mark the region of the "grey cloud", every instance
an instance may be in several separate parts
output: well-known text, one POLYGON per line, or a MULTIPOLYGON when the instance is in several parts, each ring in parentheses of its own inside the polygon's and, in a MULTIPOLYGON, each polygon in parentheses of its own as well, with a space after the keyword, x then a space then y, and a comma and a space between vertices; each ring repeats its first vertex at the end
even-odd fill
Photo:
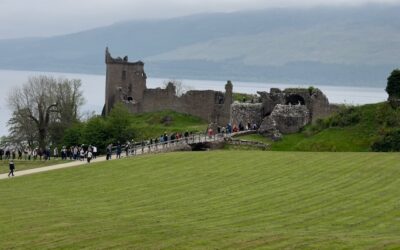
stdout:
POLYGON ((309 7, 321 5, 357 5, 367 3, 396 4, 400 3, 400 0, 333 0, 329 1, 323 0, 220 0, 131 0, 40 0, 33 1, 25 0, 0 0, 0 21, 2 24, 0 27, 0 39, 17 37, 36 36, 46 36, 58 34, 63 34, 106 25, 116 22, 133 19, 165 18, 207 12, 228 12, 244 10, 250 10, 277 7, 309 7))

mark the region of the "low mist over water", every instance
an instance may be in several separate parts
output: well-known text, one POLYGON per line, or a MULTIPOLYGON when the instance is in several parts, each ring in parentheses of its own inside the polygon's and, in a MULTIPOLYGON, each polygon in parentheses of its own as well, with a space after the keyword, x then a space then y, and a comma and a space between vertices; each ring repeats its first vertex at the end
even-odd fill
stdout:
MULTIPOLYGON (((82 112, 93 111, 100 114, 105 101, 105 75, 74 74, 46 72, 12 71, 6 70, 0 70, 0 83, 2 87, 0 103, 0 136, 9 133, 6 126, 10 116, 10 111, 7 104, 7 96, 14 87, 18 87, 27 82, 28 77, 40 75, 50 75, 57 78, 62 77, 72 79, 81 79, 83 92, 86 102, 82 109, 82 112)), ((321 89, 327 96, 331 103, 341 103, 357 105, 361 104, 382 102, 387 99, 387 95, 383 88, 346 87, 340 87, 322 86, 312 85, 321 89)), ((233 92, 254 93, 258 91, 265 91, 269 92, 270 88, 280 88, 282 89, 292 87, 309 87, 309 85, 292 85, 273 83, 237 82, 232 79, 233 83, 233 92)), ((192 80, 178 79, 184 85, 191 89, 200 90, 204 90, 208 89, 224 91, 224 87, 226 82, 220 81, 192 80)), ((169 79, 147 78, 147 87, 152 88, 163 87, 165 82, 169 79)))

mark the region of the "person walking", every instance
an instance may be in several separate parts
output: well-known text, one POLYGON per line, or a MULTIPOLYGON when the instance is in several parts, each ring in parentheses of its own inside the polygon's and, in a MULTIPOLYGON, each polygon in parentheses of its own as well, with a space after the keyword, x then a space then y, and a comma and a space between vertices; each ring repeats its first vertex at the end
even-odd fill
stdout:
POLYGON ((109 144, 106 149, 107 154, 106 159, 107 160, 111 160, 112 154, 112 144, 109 144))
POLYGON ((96 159, 97 155, 97 147, 95 146, 92 147, 93 151, 93 158, 96 159))
POLYGON ((92 159, 93 155, 91 151, 88 151, 87 154, 87 163, 91 164, 90 163, 91 159, 92 159))
POLYGON ((9 171, 8 177, 13 176, 14 176, 15 165, 13 160, 10 160, 9 165, 10 173, 9 171))
POLYGON ((58 159, 59 152, 58 151, 58 147, 56 147, 58 146, 54 147, 53 152, 53 157, 56 159, 58 159))
POLYGON ((116 158, 119 159, 121 158, 122 148, 121 144, 120 143, 119 141, 117 146, 116 153, 116 158))

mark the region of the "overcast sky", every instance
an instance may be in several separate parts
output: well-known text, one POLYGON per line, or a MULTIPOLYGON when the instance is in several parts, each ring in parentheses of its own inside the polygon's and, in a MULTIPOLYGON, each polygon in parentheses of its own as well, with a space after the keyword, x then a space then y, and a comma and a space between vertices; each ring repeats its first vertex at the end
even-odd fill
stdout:
POLYGON ((270 8, 279 7, 310 7, 322 5, 357 5, 369 3, 394 4, 399 4, 400 0, 0 0, 0 39, 25 37, 34 36, 49 36, 59 34, 64 34, 106 25, 121 21, 135 19, 172 17, 207 12, 227 12, 270 8))

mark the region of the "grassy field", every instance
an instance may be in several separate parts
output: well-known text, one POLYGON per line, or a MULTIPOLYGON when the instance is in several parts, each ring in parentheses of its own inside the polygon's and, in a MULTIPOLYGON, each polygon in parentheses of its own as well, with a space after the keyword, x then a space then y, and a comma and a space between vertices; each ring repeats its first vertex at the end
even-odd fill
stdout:
POLYGON ((207 152, 173 153, 107 162, 0 181, 0 249, 45 249, 52 248, 75 249, 85 248, 98 249, 122 248, 137 249, 255 249, 259 248, 282 249, 390 249, 400 248, 400 155, 391 153, 319 153, 248 151, 215 151, 207 152))
POLYGON ((161 111, 159 112, 153 112, 149 113, 137 114, 133 115, 133 119, 132 128, 134 128, 140 138, 136 139, 148 139, 158 137, 165 132, 169 134, 173 132, 177 132, 184 133, 185 131, 194 132, 205 132, 207 128, 207 124, 208 123, 197 117, 185 114, 175 112, 171 111, 161 111))
MULTIPOLYGON (((42 167, 59 164, 64 163, 69 161, 55 160, 44 161, 38 160, 29 160, 31 161, 25 160, 15 160, 14 162, 16 167, 16 171, 31 169, 35 168, 42 167)), ((3 160, 4 161, 0 161, 0 174, 9 172, 9 161, 3 160)))

